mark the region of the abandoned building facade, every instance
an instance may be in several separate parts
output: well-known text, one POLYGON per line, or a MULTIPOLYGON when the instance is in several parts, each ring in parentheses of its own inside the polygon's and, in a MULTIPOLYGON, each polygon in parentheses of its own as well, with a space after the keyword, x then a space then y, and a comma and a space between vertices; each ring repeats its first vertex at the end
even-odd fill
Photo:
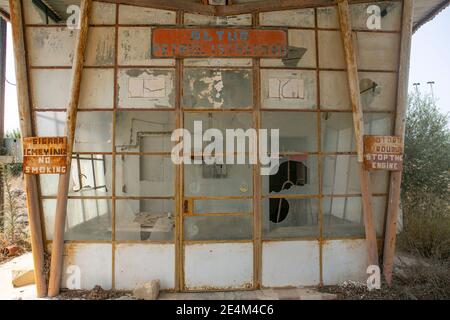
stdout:
MULTIPOLYGON (((70 286, 71 266, 79 267, 82 290, 99 285, 106 289, 133 289, 138 283, 160 278, 162 289, 188 291, 243 289, 328 285, 350 280, 366 281, 369 255, 364 213, 364 193, 362 189, 357 135, 403 136, 401 124, 405 105, 412 5, 412 1, 348 1, 348 16, 342 10, 342 1, 321 1, 319 6, 309 1, 298 1, 298 6, 258 6, 256 1, 235 1, 219 15, 208 14, 201 1, 185 1, 186 6, 162 5, 160 1, 91 1, 73 149, 64 233, 64 249, 61 288, 70 286), (174 164, 171 158, 173 131, 178 128, 193 130, 194 121, 201 121, 204 130, 215 127, 225 134, 226 129, 279 129, 279 164, 275 175, 260 175, 259 164, 174 164), (152 33, 160 27, 169 28, 282 30, 287 33, 288 54, 281 58, 243 56, 162 58, 152 55, 152 33), (349 78, 349 58, 343 30, 343 16, 348 18, 356 60, 359 95, 364 133, 355 132, 355 110, 349 78)), ((22 0, 20 9, 27 65, 27 78, 32 136, 57 137, 66 135, 66 110, 71 93, 76 44, 81 29, 67 25, 66 8, 81 1, 45 1, 63 7, 64 21, 58 20, 31 0, 22 0)), ((392 172, 376 169, 369 174, 372 223, 379 255, 383 253, 389 219, 389 203, 393 188, 392 172)), ((43 174, 36 176, 38 204, 44 246, 50 252, 54 235, 59 175, 43 174)))

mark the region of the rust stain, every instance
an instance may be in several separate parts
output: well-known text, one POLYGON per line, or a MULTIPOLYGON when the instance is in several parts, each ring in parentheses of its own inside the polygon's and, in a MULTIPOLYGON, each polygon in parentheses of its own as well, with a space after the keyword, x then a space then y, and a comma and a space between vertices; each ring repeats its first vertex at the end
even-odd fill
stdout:
POLYGON ((288 50, 287 30, 244 29, 230 28, 156 28, 152 33, 152 56, 155 58, 176 58, 199 57, 251 57, 274 58, 281 58, 286 57, 288 50))
POLYGON ((29 137, 23 139, 23 172, 26 174, 62 174, 66 172, 67 168, 67 137, 29 137))
POLYGON ((402 137, 396 136, 376 136, 371 135, 367 136, 364 136, 364 163, 366 170, 379 170, 398 171, 402 171, 403 167, 403 141, 402 137))
POLYGON ((190 292, 194 292, 215 291, 225 291, 240 290, 244 290, 253 289, 253 283, 249 282, 246 282, 238 286, 231 286, 221 287, 205 285, 203 286, 187 287, 186 290, 190 292))

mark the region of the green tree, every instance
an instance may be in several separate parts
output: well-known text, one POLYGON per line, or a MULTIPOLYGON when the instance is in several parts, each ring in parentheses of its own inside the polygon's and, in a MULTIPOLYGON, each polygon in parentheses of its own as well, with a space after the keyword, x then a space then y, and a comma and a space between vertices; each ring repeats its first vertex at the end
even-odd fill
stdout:
POLYGON ((412 192, 417 193, 433 194, 443 200, 449 201, 450 171, 450 142, 449 119, 448 115, 440 112, 433 98, 416 93, 411 95, 409 101, 409 107, 407 115, 405 139, 405 149, 404 170, 402 190, 404 196, 412 192))
POLYGON ((399 240, 400 247, 408 251, 429 258, 446 261, 450 260, 450 208, 449 204, 450 196, 449 188, 450 182, 450 142, 449 117, 438 110, 434 100, 429 96, 425 96, 417 93, 410 96, 407 116, 405 140, 405 148, 404 171, 402 189, 402 202, 404 222, 404 228, 399 240))

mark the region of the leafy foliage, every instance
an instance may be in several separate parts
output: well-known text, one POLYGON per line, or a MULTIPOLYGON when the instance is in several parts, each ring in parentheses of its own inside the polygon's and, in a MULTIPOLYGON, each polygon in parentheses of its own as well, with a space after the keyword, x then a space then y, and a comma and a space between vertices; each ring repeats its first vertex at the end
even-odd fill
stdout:
POLYGON ((448 116, 439 112, 433 99, 428 96, 423 96, 418 93, 410 97, 409 107, 406 126, 404 170, 402 189, 402 199, 404 218, 404 229, 399 239, 399 245, 404 249, 414 254, 429 258, 447 261, 450 259, 450 206, 449 202, 450 170, 450 141, 449 120, 448 116))
POLYGON ((404 172, 402 188, 404 195, 411 192, 417 192, 430 193, 436 195, 440 198, 449 200, 450 173, 450 133, 448 125, 449 121, 448 115, 440 113, 433 99, 429 96, 422 96, 419 92, 410 96, 409 107, 406 123, 404 172))

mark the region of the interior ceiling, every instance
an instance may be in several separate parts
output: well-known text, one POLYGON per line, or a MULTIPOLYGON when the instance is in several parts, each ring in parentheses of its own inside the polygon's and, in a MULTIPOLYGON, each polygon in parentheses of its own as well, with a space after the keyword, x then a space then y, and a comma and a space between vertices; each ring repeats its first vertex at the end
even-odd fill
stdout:
MULTIPOLYGON (((450 5, 450 0, 414 0, 414 32, 423 25, 434 18, 438 14, 448 6, 450 5)), ((44 3, 56 13, 61 19, 65 19, 68 15, 66 11, 67 7, 72 4, 79 4, 81 0, 39 0, 44 3)), ((8 0, 0 0, 0 9, 9 14, 9 9, 8 0)), ((233 4, 238 4, 254 2, 266 2, 263 0, 233 0, 233 4)), ((200 3, 204 0, 185 0, 183 1, 200 3)), ((214 0, 212 1, 220 3, 220 0, 214 0)), ((166 0, 169 4, 171 0, 166 0)))

